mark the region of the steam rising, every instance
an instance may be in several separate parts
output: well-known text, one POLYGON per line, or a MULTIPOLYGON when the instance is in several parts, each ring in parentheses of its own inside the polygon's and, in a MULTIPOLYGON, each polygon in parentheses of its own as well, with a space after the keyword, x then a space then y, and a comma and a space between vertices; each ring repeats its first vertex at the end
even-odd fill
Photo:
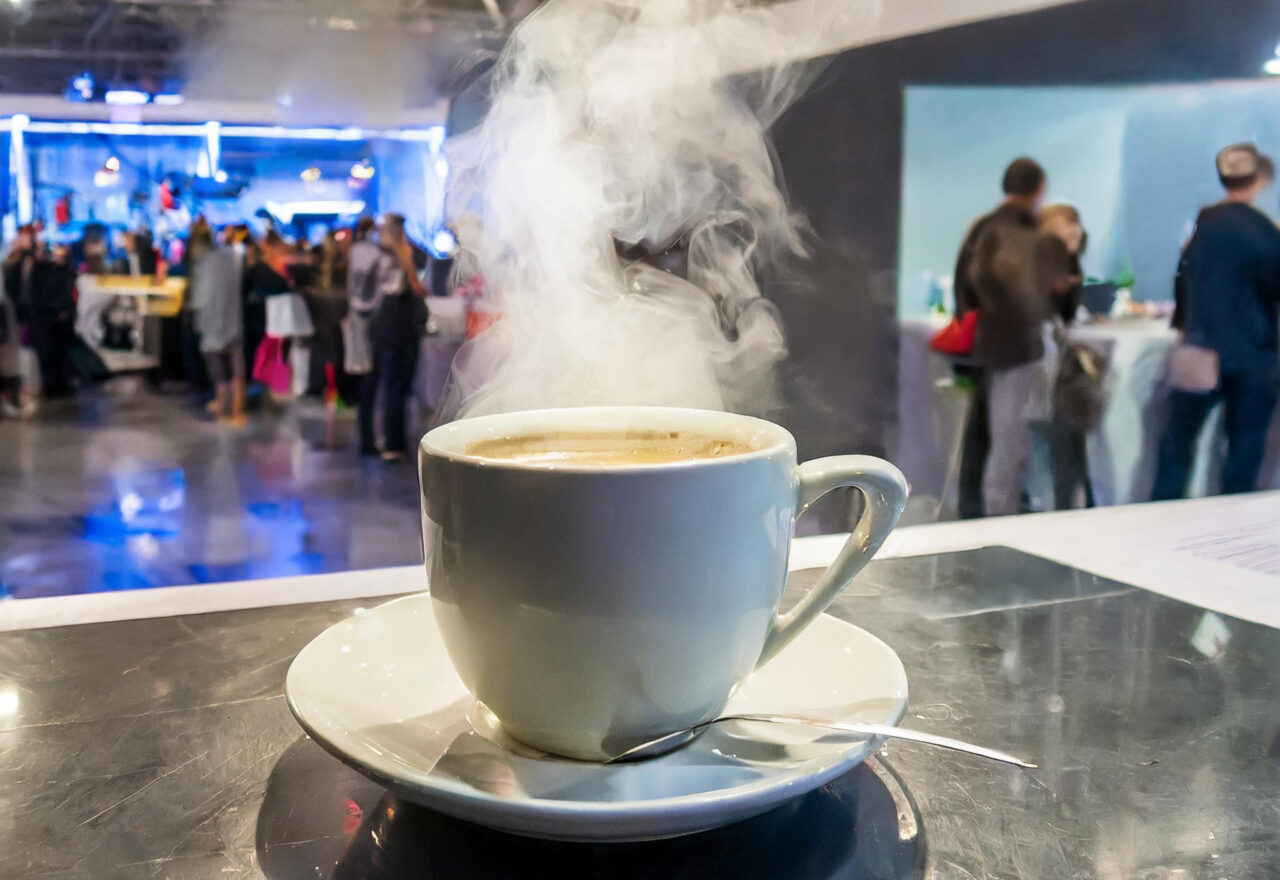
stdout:
MULTIPOLYGON (((482 125, 448 143, 452 177, 448 209, 459 225, 462 273, 478 272, 502 313, 497 323, 466 346, 456 362, 443 418, 531 408, 608 404, 656 404, 761 412, 771 404, 773 367, 786 353, 781 322, 757 286, 756 270, 801 248, 798 224, 782 192, 765 131, 797 92, 804 71, 793 68, 740 73, 756 60, 804 55, 779 51, 779 42, 804 36, 780 34, 763 11, 706 0, 551 0, 517 29, 494 70, 492 106, 482 125), (688 246, 688 280, 618 256, 619 245, 661 252, 674 241, 688 246)), ((842 15, 865 14, 868 5, 841 3, 842 15)), ((812 37, 831 22, 814 15, 812 37)))

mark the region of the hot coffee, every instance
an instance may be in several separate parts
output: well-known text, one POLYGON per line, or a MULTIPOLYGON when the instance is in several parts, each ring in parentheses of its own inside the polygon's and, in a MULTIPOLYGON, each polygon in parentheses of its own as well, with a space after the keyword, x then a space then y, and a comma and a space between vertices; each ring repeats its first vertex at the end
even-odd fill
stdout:
POLYGON ((691 431, 660 431, 637 429, 612 431, 562 430, 497 438, 488 438, 470 443, 464 448, 467 455, 481 458, 517 463, 614 467, 622 465, 659 464, 720 458, 752 452, 753 447, 743 442, 691 431))

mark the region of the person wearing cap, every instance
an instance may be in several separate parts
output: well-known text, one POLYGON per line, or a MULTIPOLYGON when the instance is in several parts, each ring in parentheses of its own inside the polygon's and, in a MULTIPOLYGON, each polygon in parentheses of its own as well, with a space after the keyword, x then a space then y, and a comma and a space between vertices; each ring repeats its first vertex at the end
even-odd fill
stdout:
POLYGON ((1159 450, 1153 500, 1166 500, 1184 497, 1199 433, 1213 408, 1221 401, 1227 449, 1221 475, 1221 490, 1227 494, 1254 490, 1264 457, 1268 432, 1280 389, 1280 229, 1252 204, 1267 183, 1267 162, 1251 143, 1228 146, 1217 155, 1217 171, 1225 192, 1224 200, 1201 211, 1178 269, 1174 323, 1182 338, 1171 360, 1169 417, 1159 450))

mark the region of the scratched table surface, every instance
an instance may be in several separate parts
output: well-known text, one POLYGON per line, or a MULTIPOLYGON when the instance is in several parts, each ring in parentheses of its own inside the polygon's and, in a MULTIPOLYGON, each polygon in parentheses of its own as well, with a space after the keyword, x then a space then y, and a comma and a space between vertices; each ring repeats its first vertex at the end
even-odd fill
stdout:
MULTIPOLYGON (((903 724, 1005 748, 1042 764, 1029 773, 905 743, 891 743, 870 762, 823 790, 737 826, 673 841, 596 846, 531 841, 471 826, 392 799, 301 736, 281 691, 288 663, 309 639, 362 604, 353 601, 0 633, 0 878, 296 878, 679 877, 788 878, 1166 878, 1280 878, 1280 631, 1228 618, 1004 548, 995 548, 873 563, 832 610, 878 635, 899 651, 909 674, 912 704, 903 724)), ((804 589, 813 574, 793 574, 793 589, 804 589)))

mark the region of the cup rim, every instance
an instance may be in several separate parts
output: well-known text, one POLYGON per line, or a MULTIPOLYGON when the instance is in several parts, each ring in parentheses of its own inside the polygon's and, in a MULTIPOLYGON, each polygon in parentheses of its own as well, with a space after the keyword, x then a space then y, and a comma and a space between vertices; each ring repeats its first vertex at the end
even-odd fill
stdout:
POLYGON ((599 474, 603 473, 680 471, 695 468, 726 466, 788 453, 795 455, 796 447, 793 435, 779 424, 757 417, 721 411, 692 408, 637 405, 545 408, 483 415, 459 419, 434 428, 423 437, 419 445, 422 454, 472 466, 545 472, 599 474), (658 419, 664 417, 688 421, 703 419, 732 423, 754 429, 767 439, 761 445, 746 452, 712 458, 653 463, 632 463, 613 465, 535 462, 496 459, 473 455, 445 445, 444 438, 453 437, 462 431, 471 439, 484 435, 502 423, 571 414, 579 418, 625 412, 658 419))

